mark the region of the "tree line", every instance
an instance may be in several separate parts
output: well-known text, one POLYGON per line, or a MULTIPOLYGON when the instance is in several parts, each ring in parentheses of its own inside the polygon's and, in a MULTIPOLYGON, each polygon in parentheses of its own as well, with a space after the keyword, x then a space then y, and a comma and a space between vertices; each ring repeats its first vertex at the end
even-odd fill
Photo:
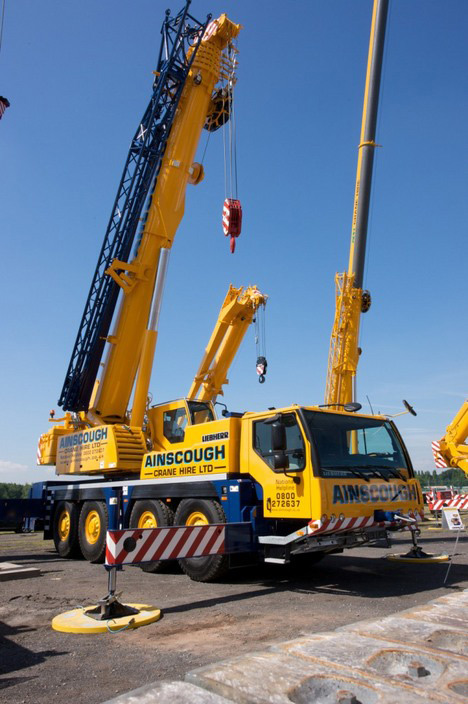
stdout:
POLYGON ((455 468, 451 468, 439 473, 435 469, 432 471, 416 471, 416 476, 423 488, 424 488, 436 485, 445 485, 460 489, 463 487, 468 485, 468 479, 462 470, 455 468))
POLYGON ((30 489, 32 485, 30 484, 2 483, 0 483, 0 499, 17 499, 28 498, 30 489))

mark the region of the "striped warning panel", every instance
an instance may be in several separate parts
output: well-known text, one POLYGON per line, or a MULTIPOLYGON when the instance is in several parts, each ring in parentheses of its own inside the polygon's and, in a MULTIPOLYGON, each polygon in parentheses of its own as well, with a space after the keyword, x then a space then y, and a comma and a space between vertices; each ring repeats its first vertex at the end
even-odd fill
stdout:
POLYGON ((468 510, 468 495, 461 495, 450 499, 440 499, 428 504, 430 511, 439 511, 443 508, 452 508, 460 510, 468 510))
MULTIPOLYGON (((392 527, 397 526, 397 521, 375 521, 374 516, 364 517, 358 517, 328 518, 324 521, 318 520, 312 520, 309 524, 310 529, 307 533, 315 535, 325 533, 325 534, 351 531, 373 527, 392 527)), ((409 518, 418 522, 423 520, 423 515, 416 511, 414 512, 411 511, 402 518, 409 518)))
POLYGON ((219 554, 223 554, 225 550, 225 541, 226 525, 203 525, 201 526, 185 526, 148 529, 135 529, 108 531, 106 549, 106 565, 114 565, 140 563, 219 554))
POLYGON ((203 36, 202 41, 204 42, 208 40, 217 30, 219 25, 218 20, 212 20, 208 25, 203 36))
POLYGON ((440 452, 440 441, 432 441, 431 446, 432 452, 434 457, 434 461, 437 468, 447 468, 446 462, 440 452))

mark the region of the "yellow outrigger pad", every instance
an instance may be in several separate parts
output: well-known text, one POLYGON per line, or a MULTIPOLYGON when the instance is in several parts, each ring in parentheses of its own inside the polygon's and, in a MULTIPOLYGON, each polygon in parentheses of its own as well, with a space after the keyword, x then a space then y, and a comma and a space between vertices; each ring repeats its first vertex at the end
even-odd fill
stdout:
POLYGON ((424 553, 422 556, 418 557, 413 555, 397 554, 390 554, 386 556, 387 560, 399 562, 420 563, 432 563, 445 562, 449 560, 449 556, 446 554, 435 555, 437 554, 424 553))
POLYGON ((134 629, 155 622, 161 618, 161 610, 151 605, 135 604, 127 604, 138 611, 138 613, 116 618, 99 621, 87 615, 86 611, 98 607, 90 606, 75 609, 61 614, 55 617, 52 621, 52 628, 57 631, 68 633, 78 633, 95 634, 109 632, 117 632, 129 629, 134 629))

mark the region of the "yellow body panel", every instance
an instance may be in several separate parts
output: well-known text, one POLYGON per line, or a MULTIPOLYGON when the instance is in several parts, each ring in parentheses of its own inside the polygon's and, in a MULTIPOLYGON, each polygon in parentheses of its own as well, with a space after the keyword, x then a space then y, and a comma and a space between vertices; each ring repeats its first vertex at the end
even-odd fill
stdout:
POLYGON ((239 454, 240 418, 227 418, 204 423, 186 426, 183 442, 166 443, 166 449, 151 452, 146 454, 143 459, 140 479, 166 479, 170 477, 192 477, 222 474, 235 474, 239 472, 239 454))
POLYGON ((146 449, 145 441, 142 430, 138 428, 120 425, 107 425, 94 428, 72 432, 61 436, 57 443, 56 473, 60 475, 67 474, 93 474, 127 472, 139 472, 143 455, 146 449))
POLYGON ((421 493, 417 479, 411 479, 406 483, 395 478, 387 482, 376 479, 368 482, 362 479, 352 477, 352 479, 319 479, 316 486, 317 492, 321 497, 320 508, 314 512, 313 519, 319 519, 325 515, 329 517, 334 515, 338 518, 341 513, 347 518, 366 517, 372 517, 376 508, 383 511, 391 511, 400 510, 404 513, 409 511, 421 513, 423 508, 421 493))

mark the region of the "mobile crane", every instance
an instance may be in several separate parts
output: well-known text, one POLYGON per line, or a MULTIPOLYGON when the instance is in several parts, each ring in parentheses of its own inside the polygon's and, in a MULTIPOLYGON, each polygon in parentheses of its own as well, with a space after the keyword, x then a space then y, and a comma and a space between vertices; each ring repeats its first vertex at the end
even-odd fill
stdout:
MULTIPOLYGON (((230 101, 215 83, 226 74, 232 79, 232 51, 229 65, 220 55, 240 30, 224 16, 210 24, 200 24, 188 15, 188 3, 181 14, 163 23, 163 42, 152 99, 134 138, 59 402, 66 412, 39 441, 39 464, 55 464, 57 473, 79 479, 70 483, 49 482, 45 488, 48 502, 45 537, 53 537, 59 554, 68 558, 79 552, 92 563, 103 559, 109 514, 119 505, 118 526, 142 529, 174 525, 243 524, 251 531, 240 554, 217 554, 179 559, 181 567, 193 580, 209 581, 218 577, 232 564, 254 560, 285 563, 298 554, 318 556, 367 544, 393 531, 416 525, 422 511, 422 497, 408 454, 393 422, 385 416, 357 415, 355 404, 335 404, 334 408, 292 405, 258 412, 226 413, 218 420, 212 403, 225 381, 225 371, 245 325, 238 317, 219 358, 214 350, 227 320, 220 320, 187 398, 149 407, 146 402, 168 253, 182 212, 186 182, 199 183, 204 172, 192 162, 202 126, 220 125, 226 120, 230 101), (129 255, 138 227, 139 208, 145 211, 133 259, 129 255), (108 334, 119 295, 121 300, 113 334, 108 334), (95 381, 105 345, 107 351, 100 379, 95 381), (132 410, 128 411, 135 375, 136 381, 132 410), (210 117, 215 111, 223 113, 219 119, 210 117)), ((237 310, 243 295, 234 292, 226 310, 237 310)), ((246 310, 250 316, 260 299, 256 291, 246 310)), ((148 563, 146 569, 157 572, 161 563, 148 563)))

